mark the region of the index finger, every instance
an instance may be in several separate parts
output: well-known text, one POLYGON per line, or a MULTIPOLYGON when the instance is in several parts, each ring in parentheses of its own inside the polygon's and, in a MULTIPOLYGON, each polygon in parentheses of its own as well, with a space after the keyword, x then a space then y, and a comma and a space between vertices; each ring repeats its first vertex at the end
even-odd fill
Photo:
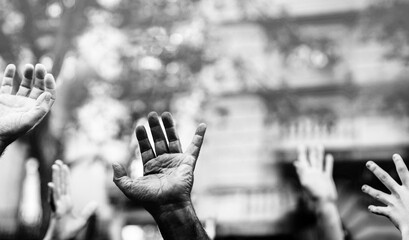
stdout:
POLYGON ((397 193, 397 187, 399 186, 393 178, 385 171, 375 163, 371 161, 369 161, 366 163, 366 167, 383 183, 391 192, 392 193, 397 193))
POLYGON ((11 64, 10 64, 6 67, 1 85, 0 92, 6 94, 11 94, 12 90, 13 83, 15 75, 16 69, 15 65, 11 64))

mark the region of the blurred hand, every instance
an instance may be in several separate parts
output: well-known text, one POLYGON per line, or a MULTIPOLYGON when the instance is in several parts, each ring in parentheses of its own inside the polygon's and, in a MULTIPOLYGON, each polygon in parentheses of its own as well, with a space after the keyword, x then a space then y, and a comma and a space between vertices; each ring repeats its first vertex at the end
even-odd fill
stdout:
POLYGON ((52 167, 52 183, 48 184, 50 191, 50 205, 53 211, 51 222, 47 234, 46 239, 64 240, 71 239, 77 235, 86 225, 89 219, 94 213, 97 207, 96 203, 92 202, 87 205, 79 216, 74 215, 73 210, 73 206, 70 191, 70 172, 68 167, 59 160, 58 159, 52 167))
POLYGON ((370 212, 387 217, 399 229, 406 239, 409 239, 409 174, 408 170, 401 156, 397 154, 393 154, 393 160, 397 171, 402 184, 400 185, 386 172, 375 163, 371 161, 366 162, 366 167, 388 188, 391 193, 390 194, 382 192, 367 185, 362 185, 362 191, 367 194, 386 205, 387 206, 376 206, 370 205, 368 208, 370 212))
POLYGON ((191 204, 190 194, 193 186, 193 174, 198 156, 201 148, 206 128, 206 124, 199 124, 192 142, 184 154, 176 131, 174 121, 170 113, 166 112, 162 114, 162 120, 166 132, 166 136, 162 129, 157 113, 153 112, 148 115, 148 120, 154 142, 155 152, 153 150, 149 141, 147 133, 143 126, 138 126, 136 130, 136 135, 138 140, 144 168, 144 176, 137 179, 132 179, 128 177, 124 168, 118 164, 113 164, 114 176, 114 182, 118 187, 129 199, 139 202, 152 214, 165 211, 172 211, 175 209, 182 208, 191 204))
POLYGON ((332 176, 333 166, 334 159, 331 154, 326 154, 324 162, 324 148, 321 146, 316 146, 308 149, 308 158, 307 155, 307 150, 304 146, 299 148, 298 159, 294 163, 295 168, 300 180, 302 187, 306 189, 313 199, 322 202, 335 202, 337 198, 337 193, 335 184, 332 176))
POLYGON ((51 74, 47 74, 43 65, 37 64, 35 68, 31 65, 26 65, 25 68, 21 84, 17 87, 17 81, 15 77, 16 68, 13 64, 6 67, 0 90, 0 142, 4 147, 6 146, 36 126, 44 117, 49 111, 55 100, 55 82, 54 78, 51 74))

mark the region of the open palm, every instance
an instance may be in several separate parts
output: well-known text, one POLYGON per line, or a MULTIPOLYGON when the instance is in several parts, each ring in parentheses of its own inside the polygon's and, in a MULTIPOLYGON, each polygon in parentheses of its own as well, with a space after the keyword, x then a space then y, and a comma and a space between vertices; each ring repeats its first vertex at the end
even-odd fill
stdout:
POLYGON ((24 70, 23 79, 20 85, 16 87, 17 83, 15 76, 16 69, 14 65, 8 65, 6 68, 2 83, 0 90, 0 140, 7 145, 36 126, 44 117, 50 109, 55 99, 55 80, 51 74, 47 74, 44 66, 37 64, 35 68, 31 65, 26 65, 24 70))
POLYGON ((332 155, 329 154, 324 157, 324 149, 320 147, 309 148, 309 155, 307 158, 307 153, 305 148, 301 147, 299 150, 299 154, 298 159, 294 164, 301 184, 304 189, 310 194, 312 198, 319 200, 324 200, 335 201, 337 198, 337 193, 334 181, 332 176, 333 162, 334 161, 332 155))
POLYGON ((383 204, 383 206, 377 206, 371 205, 368 207, 369 211, 375 214, 384 216, 390 219, 393 224, 401 231, 403 238, 401 239, 409 239, 409 172, 407 167, 402 158, 399 154, 394 154, 393 159, 401 184, 396 181, 384 170, 375 163, 371 161, 366 163, 366 167, 383 183, 390 193, 379 190, 367 185, 362 186, 362 191, 383 204))
POLYGON ((162 113, 162 119, 166 133, 166 137, 162 129, 158 115, 154 113, 149 114, 148 119, 155 146, 155 154, 150 144, 146 130, 143 126, 138 126, 136 132, 142 157, 144 168, 144 176, 134 180, 128 177, 124 168, 118 164, 113 164, 114 172, 114 181, 119 188, 123 191, 126 196, 132 200, 142 203, 148 211, 160 206, 171 204, 179 204, 190 203, 190 195, 193 184, 193 173, 203 140, 206 128, 204 124, 199 125, 192 142, 187 149, 185 153, 182 153, 181 145, 175 129, 174 121, 170 113, 162 113))

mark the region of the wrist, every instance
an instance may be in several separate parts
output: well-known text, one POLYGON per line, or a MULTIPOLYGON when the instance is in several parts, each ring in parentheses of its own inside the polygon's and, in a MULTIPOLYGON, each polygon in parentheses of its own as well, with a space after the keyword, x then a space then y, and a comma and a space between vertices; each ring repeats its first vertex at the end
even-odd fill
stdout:
POLYGON ((338 210, 335 201, 331 201, 325 200, 327 201, 316 201, 315 204, 315 211, 318 217, 327 216, 331 216, 336 215, 338 214, 338 210))
POLYGON ((192 203, 190 201, 188 202, 161 206, 159 211, 157 211, 153 214, 151 213, 155 220, 163 237, 163 239, 167 240, 190 239, 207 240, 209 239, 200 222, 194 210, 192 203))
POLYGON ((406 226, 401 226, 399 229, 401 233, 402 237, 402 240, 409 240, 409 225, 404 225, 406 226))
POLYGON ((189 210, 193 209, 193 206, 190 200, 185 201, 173 203, 161 204, 154 206, 150 206, 146 207, 147 211, 156 219, 165 219, 169 217, 171 217, 176 214, 184 214, 188 212, 189 212, 189 210))
POLYGON ((314 200, 315 206, 320 207, 326 207, 335 205, 336 207, 336 201, 335 199, 323 198, 318 198, 314 200))

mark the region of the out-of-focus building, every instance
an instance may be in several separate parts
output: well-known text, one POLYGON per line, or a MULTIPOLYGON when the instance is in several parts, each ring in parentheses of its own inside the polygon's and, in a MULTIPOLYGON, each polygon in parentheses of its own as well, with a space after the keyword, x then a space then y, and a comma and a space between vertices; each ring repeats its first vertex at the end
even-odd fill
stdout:
MULTIPOLYGON (((386 47, 375 41, 366 40, 359 28, 360 15, 372 2, 367 0, 312 0, 306 1, 284 0, 200 0, 200 6, 205 22, 198 21, 198 25, 205 26, 213 41, 210 55, 217 55, 215 63, 204 66, 200 74, 201 85, 204 89, 197 89, 196 102, 183 95, 174 105, 183 105, 184 112, 175 115, 180 127, 183 145, 190 140, 194 127, 189 125, 197 115, 209 125, 206 138, 195 172, 193 199, 197 212, 212 237, 218 239, 313 239, 314 222, 304 211, 303 198, 292 163, 296 158, 297 145, 322 144, 335 156, 334 174, 339 194, 338 203, 345 227, 354 240, 400 239, 398 232, 387 219, 370 215, 365 208, 370 202, 359 190, 363 182, 382 187, 364 167, 365 160, 375 160, 383 167, 394 173, 390 158, 395 151, 407 158, 409 141, 409 118, 405 115, 392 114, 384 109, 391 108, 387 100, 402 77, 406 68, 398 61, 384 58, 386 47), (206 98, 204 107, 198 106, 202 98, 206 98)), ((72 195, 79 211, 91 199, 101 203, 98 215, 100 223, 92 239, 161 239, 152 217, 142 207, 127 200, 111 181, 112 175, 109 163, 121 159, 124 166, 129 158, 136 158, 130 165, 131 175, 140 176, 141 160, 128 152, 135 148, 136 143, 128 147, 125 142, 111 140, 93 145, 85 135, 74 133, 66 145, 65 161, 71 164, 74 190, 72 195)), ((17 214, 19 210, 23 186, 25 155, 11 157, 10 151, 22 152, 21 146, 15 145, 5 154, 0 171, 0 194, 4 201, 0 202, 0 235, 13 237, 18 230, 17 214)), ((98 115, 88 110, 83 111, 90 121, 84 129, 98 129, 93 133, 106 134, 115 130, 109 129, 105 123, 111 117, 130 115, 113 103, 110 109, 107 100, 101 97, 100 105, 105 115, 98 115)), ((176 42, 184 40, 177 35, 176 42)))
POLYGON ((208 103, 203 113, 209 127, 205 144, 198 164, 194 190, 197 212, 202 219, 211 219, 216 222, 216 236, 223 238, 233 237, 291 236, 301 239, 307 239, 294 233, 307 225, 300 217, 300 190, 291 164, 296 158, 297 145, 324 144, 328 152, 334 153, 336 162, 334 173, 340 195, 339 205, 345 226, 354 239, 400 239, 399 234, 387 220, 367 214, 368 201, 360 192, 361 183, 374 181, 364 169, 364 161, 376 160, 389 169, 392 154, 397 151, 406 157, 409 140, 409 121, 408 117, 385 114, 384 90, 394 85, 401 76, 405 67, 399 62, 384 58, 386 47, 374 41, 365 41, 358 26, 360 13, 369 5, 368 1, 315 0, 311 1, 253 1, 247 4, 242 1, 225 1, 205 0, 202 5, 217 43, 220 57, 215 67, 203 70, 203 78, 207 87, 221 93, 208 103), (282 25, 288 23, 305 39, 307 43, 287 43, 294 49, 279 51, 275 45, 269 49, 271 43, 283 33, 284 45, 294 37, 287 39, 282 25))

